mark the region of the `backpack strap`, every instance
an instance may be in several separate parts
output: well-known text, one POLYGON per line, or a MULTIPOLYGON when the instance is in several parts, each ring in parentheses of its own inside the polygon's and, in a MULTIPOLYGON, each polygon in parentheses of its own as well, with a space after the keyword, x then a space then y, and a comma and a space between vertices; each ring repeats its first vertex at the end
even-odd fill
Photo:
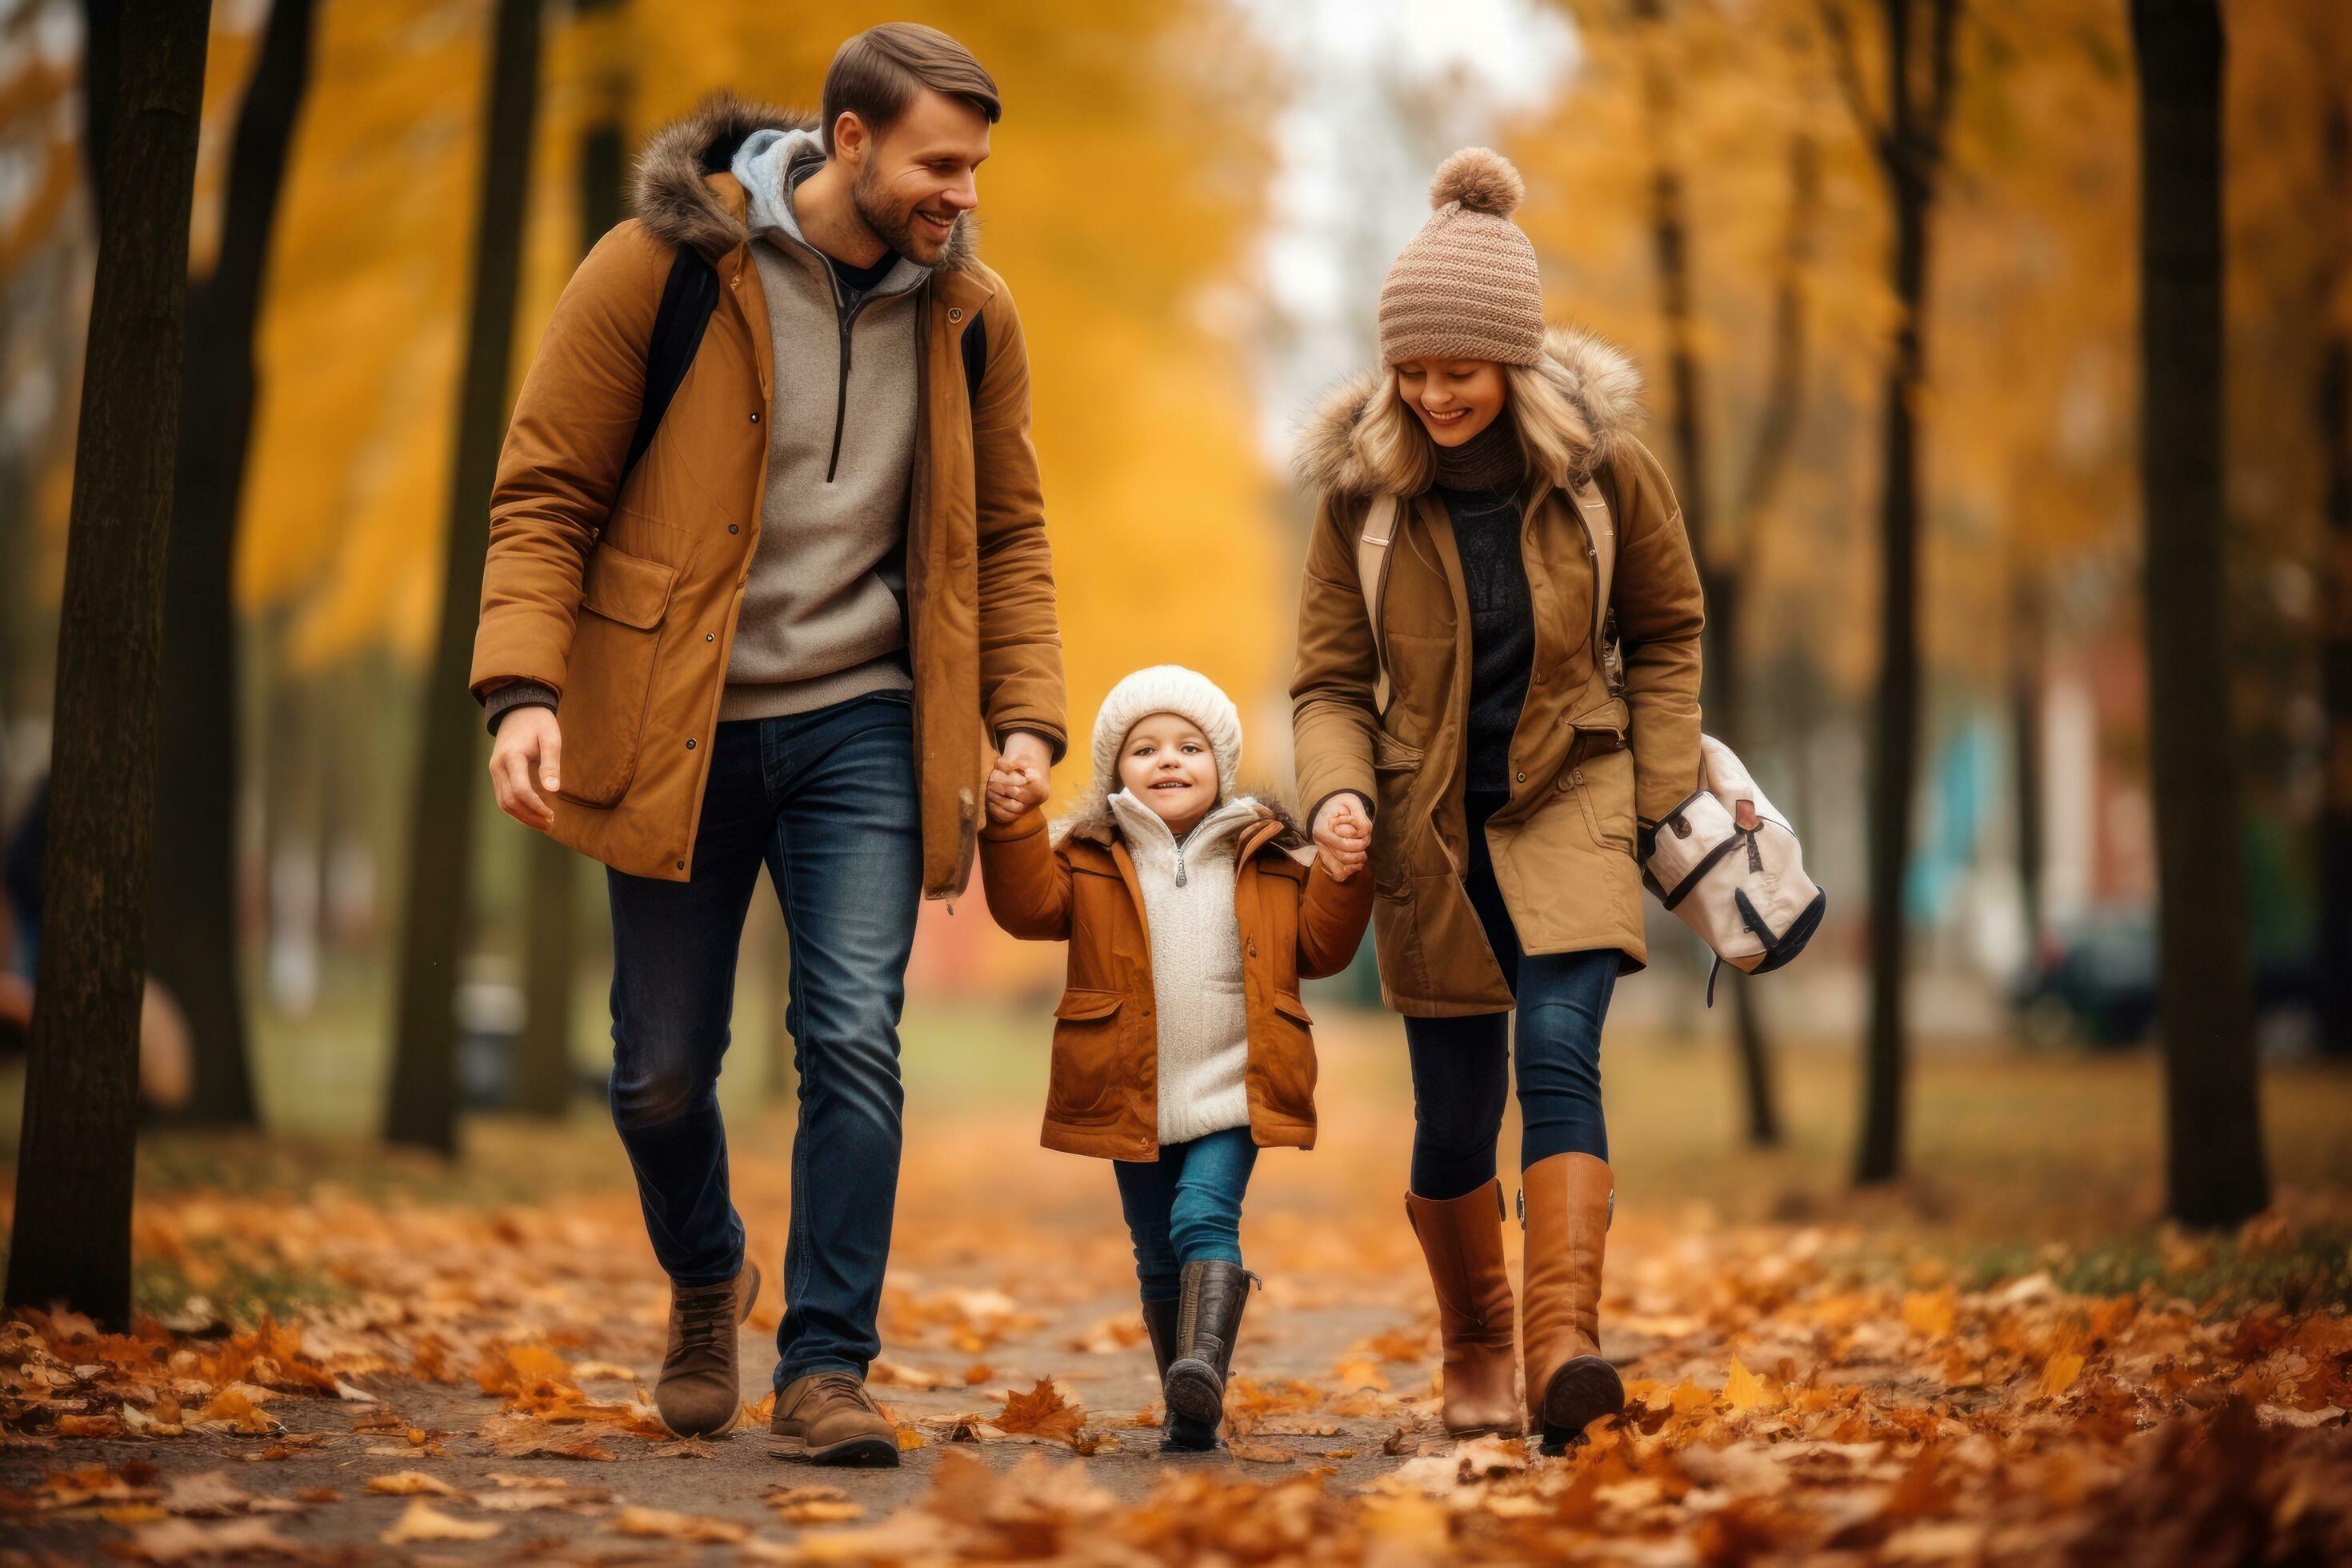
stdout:
POLYGON ((1356 550, 1357 568, 1375 648, 1377 666, 1384 672, 1386 658, 1382 611, 1390 551, 1402 508, 1398 496, 1384 493, 1372 499, 1356 550))
POLYGON ((624 480, 646 453, 676 393, 691 366, 718 300, 720 285, 715 266, 690 245, 678 245, 658 305, 646 363, 646 384, 640 414, 621 476, 624 480))
POLYGON ((984 313, 975 312, 962 337, 961 346, 969 405, 975 409, 985 369, 988 349, 984 313))

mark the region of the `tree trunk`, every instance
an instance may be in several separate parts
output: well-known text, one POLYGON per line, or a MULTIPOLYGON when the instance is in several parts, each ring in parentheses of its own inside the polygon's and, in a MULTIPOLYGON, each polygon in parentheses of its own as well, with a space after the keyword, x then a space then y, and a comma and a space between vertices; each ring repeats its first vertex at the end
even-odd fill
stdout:
MULTIPOLYGON (((580 865, 575 853, 545 836, 533 833, 526 842, 524 985, 525 1020, 517 1050, 514 1108, 530 1115, 561 1118, 572 1099, 571 1045, 578 947, 580 865)), ((623 218, 626 164, 625 137, 619 123, 606 119, 591 124, 583 134, 578 157, 579 209, 583 256, 623 218)))
POLYGON ((66 1304, 116 1331, 127 1330, 144 908, 155 796, 163 581, 171 511, 187 279, 188 235, 210 7, 165 0, 130 0, 110 122, 116 176, 107 184, 85 362, 58 649, 55 733, 42 922, 5 1296, 8 1306, 66 1304))
POLYGON ((1894 272, 1902 319, 1882 395, 1881 623, 1882 666, 1875 701, 1868 810, 1871 975, 1863 1122, 1855 1175, 1864 1185, 1891 1180, 1901 1172, 1907 1059, 1906 920, 1903 903, 1916 777, 1919 698, 1917 610, 1918 486, 1915 393, 1925 384, 1920 316, 1925 301, 1927 211, 1924 194, 1906 180, 1897 198, 1894 272))
MULTIPOLYGON (((1708 434, 1703 377, 1696 342, 1685 182, 1670 140, 1680 118, 1675 73, 1659 53, 1665 26, 1661 0, 1632 0, 1642 62, 1644 132, 1651 149, 1651 244, 1668 341, 1669 380, 1674 405, 1672 426, 1680 471, 1678 493, 1708 613, 1701 707, 1722 733, 1735 700, 1738 580, 1720 540, 1713 539, 1708 434)), ((1778 1141, 1778 1122, 1763 1034, 1744 988, 1734 983, 1732 1000, 1736 1059, 1750 1143, 1769 1144, 1778 1141)))
POLYGON ((115 105, 121 73, 121 55, 125 0, 82 0, 81 9, 84 32, 82 70, 84 163, 91 194, 92 214, 102 214, 115 126, 115 105))
POLYGON ((174 995, 189 1024, 194 1071, 188 1121, 242 1125, 254 1121, 241 979, 236 864, 238 780, 241 770, 240 667, 233 580, 236 534, 257 395, 254 342, 274 223, 299 112, 306 92, 315 0, 275 0, 234 135, 215 268, 189 290, 184 381, 205 389, 185 410, 179 435, 173 524, 166 572, 161 773, 172 785, 159 795, 148 936, 151 971, 174 995))
POLYGON ((2044 855, 2042 726, 2044 721, 2044 628, 2046 611, 2042 593, 2021 567, 2012 584, 2011 646, 2010 689, 2016 824, 2015 846, 2022 920, 2030 952, 2039 952, 2045 935, 2042 870, 2044 855))
POLYGON ((1920 39, 1914 0, 1883 0, 1886 121, 1875 141, 1894 213, 1890 270, 1899 311, 1893 352, 1882 389, 1881 658, 1869 772, 1869 1009, 1855 1181, 1862 1185, 1891 1181, 1902 1173, 1907 1068, 1907 934, 1903 904, 1910 844, 1919 732, 1918 545, 1921 503, 1916 413, 1927 384, 1924 326, 1929 294, 1930 226, 1954 86, 1954 38, 1960 0, 1927 0, 1927 34, 1920 39))
POLYGON ((454 1154, 457 1143, 455 994, 467 930, 468 875, 482 730, 478 708, 466 697, 488 535, 488 509, 505 426, 532 130, 536 117, 540 44, 540 0, 496 0, 485 100, 485 136, 474 237, 473 289, 451 476, 446 572, 435 662, 425 690, 410 847, 393 1067, 385 1122, 386 1139, 454 1154))
POLYGON ((2231 1226, 2266 1207, 2270 1193, 2260 1124, 2239 791, 2227 683, 2224 584, 2221 104, 2225 41, 2217 0, 2132 0, 2131 21, 2141 76, 2142 468, 2147 523, 2144 574, 2151 766, 2158 893, 2158 1005, 2165 1061, 2168 1205, 2172 1216, 2191 1225, 2231 1226))
POLYGON ((2352 198, 2352 107, 2340 82, 2327 102, 2322 137, 2325 205, 2331 223, 2323 297, 2314 314, 2324 332, 2316 413, 2324 466, 2324 606, 2320 663, 2325 733, 2319 833, 2320 911, 2315 967, 2317 987, 2317 1045, 2331 1057, 2352 1056, 2352 325, 2343 315, 2352 289, 2352 217, 2344 205, 2352 198))

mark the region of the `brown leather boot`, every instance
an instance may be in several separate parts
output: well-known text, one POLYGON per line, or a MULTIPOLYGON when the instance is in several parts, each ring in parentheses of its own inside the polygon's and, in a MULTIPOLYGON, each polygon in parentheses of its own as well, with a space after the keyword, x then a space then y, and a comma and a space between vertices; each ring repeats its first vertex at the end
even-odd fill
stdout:
POLYGON ((1524 1173, 1521 1202, 1526 1240, 1523 1338, 1527 1397, 1530 1416, 1549 1451, 1580 1439, 1590 1422, 1622 1411, 1624 1394, 1621 1377, 1600 1352, 1597 1337, 1605 1235, 1612 1215, 1612 1177, 1607 1163, 1587 1153, 1566 1153, 1543 1159, 1524 1173))
POLYGON ((770 1455, 823 1465, 894 1468, 900 1462, 896 1433, 860 1378, 847 1372, 814 1373, 787 1385, 777 1396, 771 1426, 770 1455))
POLYGON ((1517 1317, 1502 1243, 1503 1195, 1498 1179, 1448 1201, 1406 1194, 1407 1214, 1425 1257, 1438 1304, 1444 1354, 1442 1419, 1449 1433, 1458 1437, 1495 1434, 1516 1435, 1524 1428, 1515 1384, 1517 1317))
POLYGON ((741 1411, 737 1328, 748 1316, 760 1287, 760 1273, 748 1260, 734 1280, 705 1287, 673 1289, 666 1352, 655 1390, 655 1404, 661 1422, 673 1436, 700 1437, 720 1436, 732 1428, 741 1411))

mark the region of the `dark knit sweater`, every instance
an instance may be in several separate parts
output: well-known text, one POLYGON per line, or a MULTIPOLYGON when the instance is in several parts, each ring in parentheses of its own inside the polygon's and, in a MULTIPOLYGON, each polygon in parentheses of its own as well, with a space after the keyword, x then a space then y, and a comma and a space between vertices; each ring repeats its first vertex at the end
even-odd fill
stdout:
POLYGON ((1460 447, 1436 447, 1436 492, 1448 511, 1461 559, 1472 623, 1472 677, 1468 716, 1467 790, 1510 790, 1509 746, 1528 692, 1535 648, 1534 613, 1522 549, 1524 461, 1509 418, 1505 414, 1460 447))

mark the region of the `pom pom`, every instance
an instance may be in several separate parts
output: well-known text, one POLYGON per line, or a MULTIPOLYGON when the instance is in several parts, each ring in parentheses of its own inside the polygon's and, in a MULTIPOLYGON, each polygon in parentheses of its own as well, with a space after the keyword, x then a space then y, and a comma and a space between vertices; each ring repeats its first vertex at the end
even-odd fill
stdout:
POLYGON ((1431 186, 1432 207, 1438 208, 1458 200, 1464 208, 1506 217, 1518 205, 1526 192, 1521 175, 1507 159, 1488 148, 1475 147, 1459 150, 1441 163, 1431 186))

